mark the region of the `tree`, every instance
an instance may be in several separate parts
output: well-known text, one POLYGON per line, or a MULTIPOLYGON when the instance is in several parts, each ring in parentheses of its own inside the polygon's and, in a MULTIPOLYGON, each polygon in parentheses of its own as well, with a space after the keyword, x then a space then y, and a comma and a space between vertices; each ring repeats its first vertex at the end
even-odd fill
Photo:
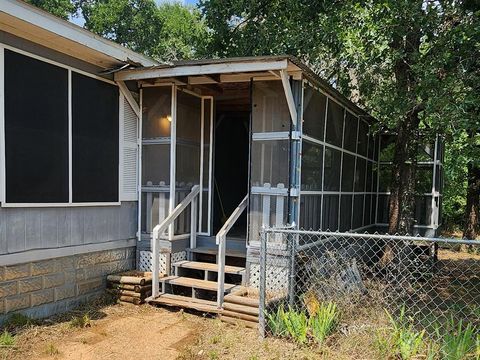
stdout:
POLYGON ((75 5, 72 1, 68 0, 25 0, 29 3, 53 14, 54 15, 67 20, 69 16, 75 14, 77 9, 75 5))
POLYGON ((164 3, 158 7, 153 0, 80 0, 80 5, 85 21, 85 27, 89 30, 130 48, 135 51, 166 61, 170 60, 187 59, 195 57, 202 52, 209 37, 207 29, 198 10, 192 7, 184 6, 178 3, 164 3))

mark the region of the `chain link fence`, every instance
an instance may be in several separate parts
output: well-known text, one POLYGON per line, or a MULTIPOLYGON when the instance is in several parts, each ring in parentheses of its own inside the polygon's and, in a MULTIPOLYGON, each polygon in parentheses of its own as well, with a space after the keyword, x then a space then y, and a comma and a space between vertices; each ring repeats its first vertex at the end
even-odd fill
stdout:
POLYGON ((361 314, 376 317, 388 314, 407 316, 415 325, 433 333, 446 322, 470 323, 478 330, 480 325, 480 241, 352 233, 322 232, 272 228, 262 230, 260 256, 260 328, 264 335, 269 333, 269 317, 281 308, 290 309, 310 315, 323 303, 334 302, 344 317, 357 317, 361 314))

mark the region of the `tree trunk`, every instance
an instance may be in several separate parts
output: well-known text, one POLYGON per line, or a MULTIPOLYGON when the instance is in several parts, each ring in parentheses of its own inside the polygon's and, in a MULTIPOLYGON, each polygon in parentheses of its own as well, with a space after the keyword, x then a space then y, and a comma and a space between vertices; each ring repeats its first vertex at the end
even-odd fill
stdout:
POLYGON ((475 240, 478 236, 479 224, 478 225, 479 218, 480 196, 480 167, 472 163, 468 163, 468 181, 466 201, 465 217, 465 221, 463 233, 463 238, 475 240))
POLYGON ((392 173, 391 192, 389 204, 389 225, 388 232, 391 234, 412 234, 414 222, 415 192, 416 157, 418 145, 418 138, 417 133, 419 121, 418 114, 416 111, 407 115, 405 119, 399 123, 394 156, 392 167, 392 173))

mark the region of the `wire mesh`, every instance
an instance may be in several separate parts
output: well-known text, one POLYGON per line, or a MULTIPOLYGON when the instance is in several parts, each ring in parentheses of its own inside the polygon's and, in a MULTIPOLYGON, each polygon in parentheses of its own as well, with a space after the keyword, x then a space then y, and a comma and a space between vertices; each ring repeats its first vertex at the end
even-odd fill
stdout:
POLYGON ((480 325, 480 241, 368 234, 272 229, 262 229, 260 256, 260 327, 264 334, 270 332, 268 318, 280 308, 290 309, 312 315, 320 304, 332 302, 344 313, 354 317, 356 313, 370 309, 373 316, 380 311, 395 315, 402 313, 418 326, 433 334, 443 324, 454 322, 471 323, 477 330, 480 325))

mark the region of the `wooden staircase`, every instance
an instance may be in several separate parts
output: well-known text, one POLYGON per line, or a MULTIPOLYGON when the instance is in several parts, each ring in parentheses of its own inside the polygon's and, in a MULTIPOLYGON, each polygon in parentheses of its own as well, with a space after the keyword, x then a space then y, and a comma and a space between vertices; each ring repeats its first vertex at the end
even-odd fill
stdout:
MULTIPOLYGON (((218 285, 218 264, 206 261, 197 261, 183 260, 172 264, 174 271, 174 275, 160 278, 160 295, 155 298, 146 299, 148 303, 156 305, 163 305, 191 309, 208 313, 220 313, 221 309, 218 308, 216 300, 218 285)), ((229 265, 225 265, 225 276, 224 293, 227 294, 240 289, 245 280, 245 267, 229 265)), ((197 249, 193 253, 216 255, 215 249, 197 249)))

